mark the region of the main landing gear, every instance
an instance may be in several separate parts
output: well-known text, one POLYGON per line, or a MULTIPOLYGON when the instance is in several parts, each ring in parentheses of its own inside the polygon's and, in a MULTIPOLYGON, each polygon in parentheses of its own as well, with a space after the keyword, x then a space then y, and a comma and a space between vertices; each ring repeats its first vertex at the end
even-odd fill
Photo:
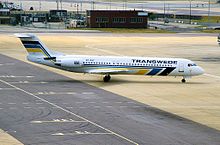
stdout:
POLYGON ((104 82, 109 82, 111 78, 112 77, 108 74, 104 76, 103 79, 104 82))

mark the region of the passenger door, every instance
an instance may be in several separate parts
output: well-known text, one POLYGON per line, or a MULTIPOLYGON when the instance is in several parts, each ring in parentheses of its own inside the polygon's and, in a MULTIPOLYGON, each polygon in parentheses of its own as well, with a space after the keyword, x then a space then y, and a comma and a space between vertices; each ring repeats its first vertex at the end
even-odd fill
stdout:
POLYGON ((180 61, 179 66, 179 70, 177 70, 181 73, 185 72, 184 71, 184 63, 181 63, 180 61))

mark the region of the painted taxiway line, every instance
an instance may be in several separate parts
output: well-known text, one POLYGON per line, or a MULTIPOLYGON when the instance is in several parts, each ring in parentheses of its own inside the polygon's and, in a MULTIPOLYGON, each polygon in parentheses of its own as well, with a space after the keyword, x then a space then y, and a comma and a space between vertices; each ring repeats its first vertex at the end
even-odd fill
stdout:
POLYGON ((78 135, 114 135, 111 133, 93 133, 85 131, 81 132, 82 131, 77 131, 74 133, 55 133, 51 135, 56 136, 70 136, 73 135, 71 136, 78 135))
POLYGON ((45 84, 49 82, 37 82, 23 81, 20 81, 16 82, 10 82, 10 84, 45 84))
POLYGON ((206 73, 203 75, 210 77, 220 79, 220 76, 210 74, 206 73))
POLYGON ((0 88, 0 90, 17 90, 14 88, 0 88))
POLYGON ((64 121, 58 120, 55 120, 51 121, 32 121, 30 122, 35 124, 48 123, 83 123, 88 121, 83 121, 69 120, 64 121))
POLYGON ((7 75, 1 75, 0 78, 33 78, 35 76, 27 76, 29 75, 25 76, 21 76, 7 75))
POLYGON ((139 144, 134 141, 126 137, 108 129, 100 125, 85 118, 70 111, 64 108, 62 108, 62 107, 48 101, 35 95, 16 86, 10 83, 0 79, 0 83, 1 82, 10 86, 33 97, 37 99, 41 100, 46 103, 50 104, 52 106, 64 111, 65 112, 77 117, 87 122, 92 124, 93 125, 106 131, 107 132, 111 133, 111 134, 128 142, 133 144, 137 145, 139 144))
POLYGON ((0 63, 0 66, 6 66, 15 65, 15 63, 0 63))
POLYGON ((115 55, 121 56, 121 54, 117 53, 111 51, 105 50, 98 48, 95 47, 90 45, 87 45, 84 47, 95 50, 97 51, 97 50, 102 52, 110 54, 115 55))

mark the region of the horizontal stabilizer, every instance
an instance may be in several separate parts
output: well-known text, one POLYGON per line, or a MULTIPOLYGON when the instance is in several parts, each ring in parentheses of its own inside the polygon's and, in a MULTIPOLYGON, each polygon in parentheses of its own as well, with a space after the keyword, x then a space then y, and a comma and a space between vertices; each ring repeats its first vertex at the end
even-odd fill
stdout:
POLYGON ((45 60, 56 60, 56 57, 47 57, 45 58, 43 59, 45 60))

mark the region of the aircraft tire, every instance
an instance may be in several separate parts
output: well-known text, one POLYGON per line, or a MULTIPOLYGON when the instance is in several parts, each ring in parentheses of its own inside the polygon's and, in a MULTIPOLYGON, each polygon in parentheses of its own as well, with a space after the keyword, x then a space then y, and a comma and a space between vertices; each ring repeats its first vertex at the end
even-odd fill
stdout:
POLYGON ((109 82, 111 78, 111 76, 109 75, 105 75, 103 78, 104 83, 105 82, 109 82))
POLYGON ((180 81, 183 83, 186 83, 186 80, 184 78, 180 81))

